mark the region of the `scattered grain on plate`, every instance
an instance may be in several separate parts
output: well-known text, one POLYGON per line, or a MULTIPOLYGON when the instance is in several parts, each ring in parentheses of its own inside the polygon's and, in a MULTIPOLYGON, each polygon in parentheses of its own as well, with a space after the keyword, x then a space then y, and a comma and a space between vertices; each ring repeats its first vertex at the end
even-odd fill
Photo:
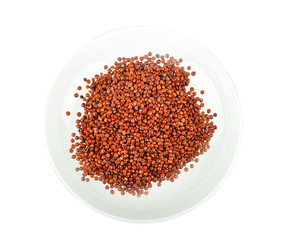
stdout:
MULTIPOLYGON (((88 181, 92 179, 103 182, 107 190, 111 188, 117 189, 123 195, 128 193, 138 197, 148 194, 148 189, 152 187, 153 183, 160 187, 162 181, 175 181, 183 168, 185 173, 190 169, 184 166, 191 162, 197 163, 200 155, 204 154, 210 147, 209 143, 217 127, 212 120, 217 114, 211 114, 211 109, 207 109, 207 114, 203 111, 204 103, 202 98, 196 97, 197 93, 193 87, 187 92, 186 88, 190 82, 189 75, 195 76, 196 72, 186 72, 183 67, 178 66, 183 62, 182 58, 178 60, 168 54, 153 56, 150 51, 147 55, 128 58, 121 57, 111 66, 105 65, 106 73, 97 74, 91 79, 84 78, 86 92, 85 97, 81 96, 83 114, 77 113, 76 127, 78 131, 77 135, 72 133, 74 140, 69 151, 79 163, 79 167, 75 169, 82 172, 82 181, 88 181)), ((114 189, 110 191, 111 195, 115 193, 114 189)), ((204 89, 199 92, 204 95, 204 89)), ((186 69, 191 70, 190 65, 186 69)), ((83 89, 79 85, 78 90, 83 89)), ((190 168, 195 167, 191 163, 190 168)), ((76 92, 75 97, 80 95, 76 92)), ((70 112, 65 112, 69 116, 70 112)))

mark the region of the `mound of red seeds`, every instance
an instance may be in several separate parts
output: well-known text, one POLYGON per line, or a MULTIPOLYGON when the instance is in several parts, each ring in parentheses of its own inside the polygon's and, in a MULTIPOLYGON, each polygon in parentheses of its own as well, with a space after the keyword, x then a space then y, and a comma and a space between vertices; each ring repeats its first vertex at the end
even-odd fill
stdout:
MULTIPOLYGON (((90 178, 101 181, 106 184, 105 188, 114 194, 116 188, 123 195, 127 192, 134 195, 148 194, 148 189, 152 187, 152 182, 161 187, 161 182, 167 180, 174 181, 178 176, 182 168, 188 172, 186 165, 190 162, 190 168, 195 166, 191 163, 198 162, 198 157, 210 148, 209 143, 217 127, 212 121, 214 115, 210 114, 211 110, 207 109, 206 113, 201 110, 204 106, 203 99, 198 97, 192 86, 187 93, 186 88, 189 83, 189 75, 195 76, 195 72, 190 73, 180 66, 182 59, 177 60, 167 54, 163 57, 158 54, 154 57, 151 52, 142 57, 118 58, 112 67, 104 66, 108 73, 101 73, 90 80, 84 79, 86 83, 86 95, 75 93, 75 97, 80 97, 83 101, 81 105, 84 109, 84 114, 77 113, 76 126, 79 134, 72 133, 72 145, 70 150, 73 159, 78 160, 80 166, 75 169, 83 172, 82 180, 89 182, 90 178)), ((187 70, 192 69, 188 65, 187 70)), ((83 89, 79 85, 78 90, 83 89)), ((205 94, 202 89, 201 94, 205 94)))

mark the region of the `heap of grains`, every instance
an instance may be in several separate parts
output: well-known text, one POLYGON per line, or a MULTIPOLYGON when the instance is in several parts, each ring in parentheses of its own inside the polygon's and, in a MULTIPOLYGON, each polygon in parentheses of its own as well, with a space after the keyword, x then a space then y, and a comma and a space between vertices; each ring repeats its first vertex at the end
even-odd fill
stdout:
MULTIPOLYGON (((204 106, 203 99, 197 95, 193 87, 186 91, 190 75, 195 76, 195 72, 190 73, 180 66, 182 59, 178 60, 168 55, 161 56, 157 53, 155 57, 151 52, 142 57, 118 58, 112 67, 104 66, 108 73, 101 73, 90 80, 84 79, 87 85, 82 91, 86 91, 84 96, 77 93, 73 96, 81 98, 83 110, 83 114, 77 112, 76 126, 79 134, 72 133, 72 145, 70 151, 72 158, 80 162, 75 171, 82 171, 82 180, 87 182, 91 179, 102 181, 113 195, 117 189, 123 196, 126 192, 139 197, 143 194, 146 195, 154 182, 160 187, 162 181, 169 180, 173 182, 178 176, 183 168, 186 173, 190 169, 186 166, 190 163, 190 168, 194 167, 194 163, 199 161, 198 157, 210 148, 209 143, 217 127, 212 121, 216 114, 211 114, 211 110, 201 111, 204 106)), ((187 70, 192 69, 188 65, 187 70)), ((83 89, 79 85, 78 90, 83 89)), ((202 89, 201 94, 205 94, 202 89)), ((68 117, 71 112, 67 112, 68 117)))

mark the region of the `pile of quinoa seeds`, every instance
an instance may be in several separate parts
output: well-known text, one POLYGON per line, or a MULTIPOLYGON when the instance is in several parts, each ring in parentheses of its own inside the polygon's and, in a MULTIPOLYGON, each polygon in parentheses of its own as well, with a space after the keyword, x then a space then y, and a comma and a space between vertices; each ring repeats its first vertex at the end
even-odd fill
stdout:
MULTIPOLYGON (((202 98, 198 96, 193 87, 187 92, 186 87, 195 74, 189 65, 186 70, 181 65, 182 59, 178 60, 166 54, 165 56, 157 54, 154 57, 150 51, 147 55, 140 57, 123 58, 119 57, 112 67, 104 66, 105 72, 96 75, 91 79, 84 79, 87 85, 85 90, 80 86, 74 96, 80 100, 83 113, 77 112, 76 126, 79 133, 72 133, 70 154, 80 165, 75 169, 82 172, 82 180, 87 182, 91 180, 102 181, 106 188, 113 195, 117 189, 123 195, 127 193, 140 197, 142 194, 147 195, 153 183, 160 187, 162 181, 173 181, 178 178, 181 168, 186 172, 199 161, 198 156, 204 154, 210 147, 209 143, 217 127, 212 120, 217 114, 212 114, 210 109, 203 111, 204 104, 202 98), (86 92, 82 96, 80 92, 86 92)), ((204 94, 203 89, 199 93, 204 94)), ((65 114, 70 115, 69 110, 65 114)))

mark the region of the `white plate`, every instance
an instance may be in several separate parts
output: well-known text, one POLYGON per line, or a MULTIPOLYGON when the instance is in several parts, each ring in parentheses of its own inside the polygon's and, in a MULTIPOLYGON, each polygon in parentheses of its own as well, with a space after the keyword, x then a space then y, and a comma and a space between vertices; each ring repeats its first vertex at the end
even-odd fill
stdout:
POLYGON ((138 27, 116 30, 97 37, 85 46, 69 61, 56 81, 50 96, 47 109, 46 124, 47 142, 53 164, 58 175, 67 188, 77 197, 92 208, 106 215, 123 220, 138 222, 149 222, 168 219, 184 213, 198 205, 210 196, 223 180, 230 168, 238 148, 241 129, 241 117, 239 103, 235 89, 229 77, 217 60, 208 52, 189 38, 177 33, 156 28, 138 27), (201 156, 198 164, 188 172, 181 173, 175 182, 163 182, 161 187, 153 186, 148 195, 138 198, 128 194, 122 196, 117 190, 115 195, 111 195, 104 187, 103 182, 95 181, 85 182, 81 181, 81 172, 75 172, 78 162, 72 159, 69 152, 70 146, 71 133, 76 131, 75 125, 76 113, 81 110, 79 98, 74 98, 74 94, 78 85, 84 86, 83 77, 90 79, 96 74, 104 71, 103 66, 113 64, 119 56, 124 57, 141 56, 147 54, 149 51, 163 55, 167 53, 176 58, 184 59, 182 66, 190 66, 198 73, 191 79, 189 87, 193 86, 198 92, 203 89, 205 90, 204 99, 205 107, 210 108, 219 115, 214 121, 218 127, 211 143, 211 147, 205 154, 201 156), (71 111, 70 118, 65 115, 67 110, 71 111))

